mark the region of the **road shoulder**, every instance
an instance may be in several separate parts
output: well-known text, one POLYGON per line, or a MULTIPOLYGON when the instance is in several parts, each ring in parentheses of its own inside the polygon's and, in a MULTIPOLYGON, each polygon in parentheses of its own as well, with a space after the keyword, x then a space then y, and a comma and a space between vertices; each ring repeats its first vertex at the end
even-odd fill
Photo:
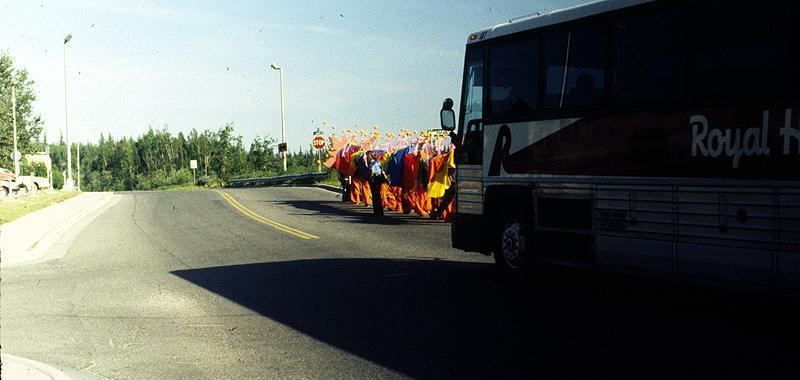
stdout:
POLYGON ((74 240, 78 235, 89 223, 119 200, 120 196, 113 193, 83 193, 65 201, 37 211, 0 226, 0 264, 3 268, 43 262, 64 256, 74 240))

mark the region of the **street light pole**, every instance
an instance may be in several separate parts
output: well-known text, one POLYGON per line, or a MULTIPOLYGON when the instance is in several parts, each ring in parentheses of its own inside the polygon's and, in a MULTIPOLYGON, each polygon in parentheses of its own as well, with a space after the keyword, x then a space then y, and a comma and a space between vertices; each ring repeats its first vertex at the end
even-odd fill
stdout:
POLYGON ((67 80, 66 57, 66 47, 68 42, 72 39, 72 35, 68 34, 64 40, 63 52, 64 74, 64 90, 65 98, 64 96, 65 116, 65 132, 67 151, 67 177, 65 181, 63 189, 66 190, 74 190, 74 184, 72 176, 71 153, 71 146, 69 137, 68 120, 67 93, 67 80))
POLYGON ((16 96, 15 87, 13 84, 11 90, 12 95, 11 98, 12 105, 13 135, 13 144, 12 157, 14 165, 14 173, 17 178, 20 174, 20 167, 17 143, 18 145, 17 136, 16 109, 16 96))
MULTIPOLYGON (((286 147, 285 128, 284 103, 284 90, 283 71, 282 67, 276 64, 272 64, 271 67, 279 72, 280 82, 280 96, 281 118, 281 132, 282 142, 286 147)), ((282 152, 283 164, 283 171, 286 172, 287 170, 287 151, 282 152)))
POLYGON ((80 135, 77 142, 77 188, 76 186, 77 191, 81 191, 81 174, 80 153, 80 145, 81 147, 80 135))

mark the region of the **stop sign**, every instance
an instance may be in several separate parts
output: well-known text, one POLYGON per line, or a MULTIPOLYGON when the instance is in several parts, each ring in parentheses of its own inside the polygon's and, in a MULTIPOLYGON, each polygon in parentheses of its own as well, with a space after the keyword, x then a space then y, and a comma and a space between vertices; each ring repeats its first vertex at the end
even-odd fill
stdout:
POLYGON ((324 137, 317 135, 312 138, 311 144, 315 149, 319 150, 324 149, 326 145, 326 141, 324 137))

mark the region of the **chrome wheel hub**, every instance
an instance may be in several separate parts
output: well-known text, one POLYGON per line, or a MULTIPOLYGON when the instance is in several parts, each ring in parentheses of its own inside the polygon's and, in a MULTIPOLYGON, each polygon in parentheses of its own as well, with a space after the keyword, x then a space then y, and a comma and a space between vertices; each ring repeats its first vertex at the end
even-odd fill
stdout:
POLYGON ((524 238, 522 234, 522 228, 520 224, 516 222, 514 222, 507 225, 504 230, 502 236, 502 251, 503 257, 506 263, 510 268, 517 269, 521 268, 522 264, 522 253, 525 249, 524 244, 524 238))

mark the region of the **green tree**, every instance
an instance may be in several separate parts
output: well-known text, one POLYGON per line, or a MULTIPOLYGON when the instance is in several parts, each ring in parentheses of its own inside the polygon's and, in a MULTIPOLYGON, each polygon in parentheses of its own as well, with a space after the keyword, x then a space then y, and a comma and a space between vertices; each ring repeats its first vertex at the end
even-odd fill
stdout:
POLYGON ((281 168, 281 165, 279 156, 275 154, 275 146, 276 140, 268 137, 262 139, 258 137, 256 137, 250 146, 247 156, 248 161, 253 171, 261 176, 268 176, 277 174, 281 168))
POLYGON ((0 167, 10 168, 13 164, 10 156, 13 149, 12 96, 12 85, 16 90, 16 113, 18 150, 24 154, 32 152, 35 148, 42 130, 43 124, 40 116, 35 114, 32 105, 36 98, 34 91, 34 82, 29 78, 27 70, 14 68, 14 59, 6 52, 0 50, 0 167))

